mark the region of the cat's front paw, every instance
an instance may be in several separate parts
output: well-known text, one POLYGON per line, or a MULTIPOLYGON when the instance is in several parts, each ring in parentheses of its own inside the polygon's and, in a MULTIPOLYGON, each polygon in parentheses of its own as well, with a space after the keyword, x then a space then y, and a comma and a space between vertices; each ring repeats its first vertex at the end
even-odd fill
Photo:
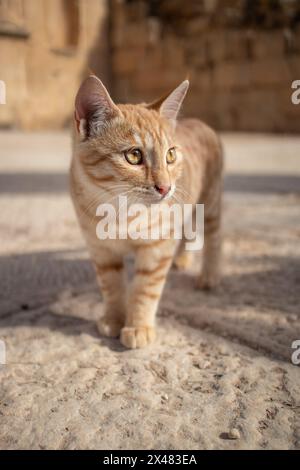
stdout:
POLYGON ((119 337, 121 329, 123 325, 120 321, 113 318, 108 317, 104 316, 97 322, 97 326, 100 334, 104 336, 114 338, 119 337))
POLYGON ((132 349, 141 348, 146 346, 154 341, 156 336, 155 329, 152 327, 146 326, 144 327, 126 327, 122 328, 120 340, 123 345, 128 348, 132 349))

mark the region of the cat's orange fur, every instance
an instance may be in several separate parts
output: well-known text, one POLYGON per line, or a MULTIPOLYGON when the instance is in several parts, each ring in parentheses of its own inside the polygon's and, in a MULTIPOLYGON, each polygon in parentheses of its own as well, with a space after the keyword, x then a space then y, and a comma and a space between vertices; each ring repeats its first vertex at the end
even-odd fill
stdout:
POLYGON ((160 240, 133 240, 129 238, 120 240, 99 240, 96 235, 96 207, 101 203, 109 201, 114 204, 118 194, 127 194, 129 203, 134 202, 162 204, 187 203, 205 203, 205 235, 202 272, 198 280, 199 287, 212 288, 219 280, 221 195, 222 153, 219 139, 211 129, 197 119, 176 120, 178 112, 188 88, 188 81, 184 82, 167 97, 150 105, 115 105, 100 80, 91 75, 82 85, 77 96, 75 109, 76 136, 70 174, 71 193, 79 222, 86 240, 105 302, 105 314, 98 322, 99 332, 104 335, 114 337, 120 336, 121 343, 129 348, 137 348, 145 346, 155 339, 155 316, 167 275, 173 260, 178 268, 187 268, 191 261, 191 253, 184 250, 184 239, 180 245, 174 239, 160 240), (128 287, 124 274, 124 256, 131 252, 135 256, 135 272, 133 280, 128 287), (143 162, 138 165, 132 165, 124 158, 124 150, 138 148, 143 152, 143 162), (176 147, 177 160, 169 165, 165 160, 168 149, 176 147), (171 186, 171 190, 165 198, 155 188, 166 188, 171 186))

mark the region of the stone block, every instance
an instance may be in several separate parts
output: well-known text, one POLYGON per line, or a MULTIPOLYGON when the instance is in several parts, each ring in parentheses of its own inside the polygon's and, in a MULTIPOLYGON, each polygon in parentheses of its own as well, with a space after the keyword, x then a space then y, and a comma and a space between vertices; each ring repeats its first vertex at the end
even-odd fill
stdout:
POLYGON ((300 53, 296 55, 287 56, 287 65, 289 68, 291 75, 291 79, 292 81, 296 80, 300 80, 300 53))
POLYGON ((248 40, 246 31, 242 29, 237 30, 226 30, 224 35, 222 39, 225 44, 225 60, 242 60, 246 59, 248 54, 247 47, 247 40, 248 40))
POLYGON ((269 87, 274 86, 283 85, 288 87, 292 79, 292 75, 291 70, 289 66, 288 61, 283 58, 273 58, 252 62, 250 63, 251 83, 254 86, 258 86, 269 87))
POLYGON ((121 75, 126 75, 134 73, 139 68, 140 62, 144 55, 144 50, 139 48, 134 48, 128 49, 123 48, 121 49, 117 49, 114 53, 112 59, 112 68, 117 77, 119 73, 121 75))
POLYGON ((123 43, 122 47, 140 47, 138 48, 144 47, 147 45, 149 37, 148 36, 148 26, 146 21, 139 22, 127 24, 123 32, 123 43))
POLYGON ((223 31, 215 31, 211 33, 206 37, 206 38, 208 61, 211 63, 215 64, 220 62, 221 61, 225 60, 226 56, 226 48, 225 35, 223 31))
POLYGON ((139 70, 143 70, 147 73, 151 73, 153 70, 167 67, 167 63, 165 59, 166 59, 163 48, 159 47, 148 47, 144 54, 141 56, 139 64, 139 70))
POLYGON ((155 46, 160 44, 162 32, 162 25, 160 21, 156 18, 155 17, 151 17, 147 19, 147 34, 148 44, 155 46))
POLYGON ((245 30, 228 30, 217 30, 212 33, 206 38, 207 46, 208 59, 210 63, 215 64, 223 61, 232 60, 242 60, 247 58, 247 36, 245 30))
POLYGON ((187 22, 185 30, 185 34, 188 38, 189 36, 196 37, 200 37, 203 33, 207 31, 208 25, 208 17, 206 16, 199 16, 201 17, 192 18, 187 22))
POLYGON ((187 64, 196 68, 203 68, 207 66, 208 62, 208 56, 207 45, 205 39, 196 41, 190 39, 185 42, 185 55, 187 64))
POLYGON ((212 78, 213 76, 212 71, 208 68, 204 69, 190 69, 188 72, 188 77, 191 83, 191 87, 192 87, 202 92, 202 91, 206 91, 214 89, 213 88, 213 82, 212 78))
POLYGON ((214 100, 214 96, 213 92, 204 92, 198 89, 196 90, 192 83, 190 90, 184 102, 184 103, 181 115, 185 117, 194 117, 198 118, 202 120, 208 124, 215 127, 215 122, 213 118, 214 100))
POLYGON ((257 31, 253 37, 252 47, 252 51, 254 59, 262 59, 279 58, 283 56, 285 51, 285 39, 283 30, 274 31, 257 31))
POLYGON ((185 54, 184 47, 182 41, 174 36, 169 36, 164 40, 163 45, 163 62, 166 66, 179 67, 183 66, 185 62, 185 54))
POLYGON ((245 91, 237 91, 232 96, 231 109, 235 111, 237 116, 235 126, 232 130, 245 131, 276 132, 282 132, 287 125, 285 117, 282 113, 280 107, 277 90, 257 89, 252 88, 251 90, 245 91))
POLYGON ((186 78, 186 72, 182 69, 177 69, 176 71, 169 69, 161 68, 159 69, 153 69, 152 73, 148 73, 144 70, 140 69, 138 73, 134 75, 133 80, 133 86, 139 96, 143 95, 143 93, 150 93, 153 99, 160 96, 165 93, 174 88, 182 81, 186 78))
POLYGON ((249 88, 251 81, 251 71, 249 62, 245 61, 240 62, 227 62, 219 64, 214 68, 213 73, 213 80, 214 86, 218 89, 234 89, 232 88, 240 89, 249 88))

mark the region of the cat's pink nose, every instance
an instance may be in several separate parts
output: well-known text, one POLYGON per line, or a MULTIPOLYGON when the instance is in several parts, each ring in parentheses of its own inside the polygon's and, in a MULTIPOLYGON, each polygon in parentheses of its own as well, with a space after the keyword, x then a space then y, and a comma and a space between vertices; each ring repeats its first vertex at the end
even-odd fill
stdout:
POLYGON ((171 186, 169 185, 155 185, 155 189, 163 196, 167 195, 171 188, 171 186))

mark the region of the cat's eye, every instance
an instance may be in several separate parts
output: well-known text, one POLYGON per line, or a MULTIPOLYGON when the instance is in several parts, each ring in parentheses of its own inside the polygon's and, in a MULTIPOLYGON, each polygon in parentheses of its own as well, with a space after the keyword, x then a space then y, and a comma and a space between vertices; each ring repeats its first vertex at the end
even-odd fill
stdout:
POLYGON ((177 157, 175 148, 170 148, 167 153, 166 158, 166 160, 168 164, 171 164, 175 162, 177 157))
POLYGON ((127 161, 129 163, 132 165, 138 165, 142 163, 143 157, 141 150, 135 148, 127 151, 124 154, 127 161))

